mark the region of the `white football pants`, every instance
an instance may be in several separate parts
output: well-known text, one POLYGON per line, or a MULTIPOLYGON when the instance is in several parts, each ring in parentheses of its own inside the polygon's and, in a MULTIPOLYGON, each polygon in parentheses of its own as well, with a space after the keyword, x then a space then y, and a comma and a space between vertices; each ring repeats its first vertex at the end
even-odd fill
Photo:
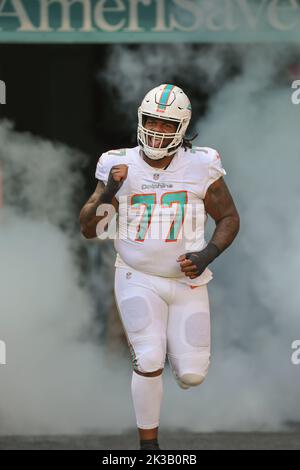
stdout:
POLYGON ((172 370, 181 388, 187 388, 201 384, 207 373, 210 362, 210 311, 207 284, 193 288, 173 278, 165 278, 141 272, 130 268, 116 268, 114 289, 116 302, 127 339, 133 365, 132 384, 132 395, 138 428, 149 429, 158 426, 163 389, 162 384, 162 375, 154 377, 147 377, 139 375, 135 371, 146 373, 153 372, 164 368, 165 360, 167 355, 172 370))

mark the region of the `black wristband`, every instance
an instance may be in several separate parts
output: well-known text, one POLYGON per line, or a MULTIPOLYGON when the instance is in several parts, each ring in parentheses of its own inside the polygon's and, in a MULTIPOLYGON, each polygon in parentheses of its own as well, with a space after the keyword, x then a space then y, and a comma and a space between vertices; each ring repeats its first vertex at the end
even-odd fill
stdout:
POLYGON ((190 259, 192 262, 197 268, 197 275, 200 275, 205 269, 221 252, 221 251, 214 243, 210 242, 209 242, 207 246, 202 250, 197 252, 193 252, 187 253, 185 254, 186 259, 190 259))
POLYGON ((208 254, 212 257, 212 261, 214 259, 221 254, 221 250, 212 242, 209 242, 205 249, 207 249, 208 254))

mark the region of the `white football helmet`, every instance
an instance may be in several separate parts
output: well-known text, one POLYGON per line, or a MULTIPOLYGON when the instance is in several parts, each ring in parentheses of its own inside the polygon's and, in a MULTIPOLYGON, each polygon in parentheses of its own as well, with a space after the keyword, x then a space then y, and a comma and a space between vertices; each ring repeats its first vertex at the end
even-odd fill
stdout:
POLYGON ((169 155, 174 154, 181 145, 191 118, 192 110, 190 101, 182 89, 174 85, 167 84, 163 84, 147 92, 138 110, 138 130, 137 134, 138 142, 147 156, 153 160, 157 160, 169 155), (149 130, 144 127, 147 117, 152 117, 174 122, 178 124, 175 133, 162 133, 149 130), (170 139, 170 143, 166 147, 162 147, 163 141, 166 138, 170 139), (160 147, 154 147, 155 139, 160 140, 160 147))

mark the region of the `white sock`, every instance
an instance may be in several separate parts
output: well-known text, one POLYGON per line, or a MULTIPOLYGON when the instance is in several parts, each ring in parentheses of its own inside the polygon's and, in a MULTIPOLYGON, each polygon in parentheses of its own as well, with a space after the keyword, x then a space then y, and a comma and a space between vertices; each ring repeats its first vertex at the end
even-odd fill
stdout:
POLYGON ((137 374, 133 369, 131 388, 133 402, 136 418, 138 428, 145 429, 151 429, 159 426, 160 409, 163 395, 163 385, 162 374, 154 377, 148 377, 137 374))

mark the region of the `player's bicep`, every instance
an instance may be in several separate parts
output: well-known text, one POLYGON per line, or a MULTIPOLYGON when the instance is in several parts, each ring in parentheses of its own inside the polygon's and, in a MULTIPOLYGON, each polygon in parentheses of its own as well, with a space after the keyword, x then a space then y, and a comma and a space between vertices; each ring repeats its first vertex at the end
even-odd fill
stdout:
POLYGON ((208 187, 204 200, 204 204, 206 212, 214 219, 216 223, 223 218, 230 216, 234 216, 238 217, 238 213, 229 189, 224 180, 222 176, 208 187))

